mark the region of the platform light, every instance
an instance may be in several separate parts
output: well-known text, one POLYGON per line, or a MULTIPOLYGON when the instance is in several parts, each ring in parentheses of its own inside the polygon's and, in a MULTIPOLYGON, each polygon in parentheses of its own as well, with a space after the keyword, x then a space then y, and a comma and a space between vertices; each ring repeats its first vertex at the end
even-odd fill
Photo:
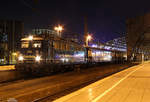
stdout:
POLYGON ((85 40, 89 41, 93 38, 92 37, 91 35, 87 35, 87 39, 85 40))
POLYGON ((41 59, 41 57, 40 56, 36 56, 35 59, 38 63, 41 59))
POLYGON ((64 30, 63 26, 59 25, 55 27, 54 26, 54 31, 55 29, 58 33, 60 37, 61 35, 62 30, 64 30))
POLYGON ((53 29, 59 32, 61 32, 63 29, 63 27, 59 25, 60 26, 57 26, 53 29))
POLYGON ((93 40, 92 39, 92 36, 91 35, 87 35, 86 40, 86 46, 88 46, 89 41, 93 40))

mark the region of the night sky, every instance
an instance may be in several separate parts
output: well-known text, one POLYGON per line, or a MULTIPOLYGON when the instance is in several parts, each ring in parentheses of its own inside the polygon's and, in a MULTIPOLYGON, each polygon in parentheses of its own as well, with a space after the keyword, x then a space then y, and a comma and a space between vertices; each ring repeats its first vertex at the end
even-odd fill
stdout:
POLYGON ((24 22, 25 26, 25 32, 29 32, 34 28, 43 28, 52 27, 55 25, 60 24, 64 25, 65 31, 74 32, 78 33, 83 34, 84 22, 84 18, 85 14, 88 18, 88 28, 89 32, 93 34, 94 38, 101 39, 99 40, 103 42, 123 35, 118 33, 126 32, 125 31, 125 20, 128 18, 136 16, 141 15, 150 11, 150 1, 148 0, 1 0, 0 5, 0 19, 10 19, 21 20, 24 22))

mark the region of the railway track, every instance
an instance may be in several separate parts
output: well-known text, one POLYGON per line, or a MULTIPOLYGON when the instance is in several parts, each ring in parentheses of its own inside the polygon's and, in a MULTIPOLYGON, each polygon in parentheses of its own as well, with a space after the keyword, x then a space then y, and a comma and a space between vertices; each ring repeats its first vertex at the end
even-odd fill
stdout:
MULTIPOLYGON (((44 102, 48 100, 54 100, 58 98, 76 90, 83 87, 108 75, 107 73, 109 72, 109 75, 113 73, 112 72, 118 72, 120 68, 120 65, 115 65, 115 69, 118 67, 117 71, 116 69, 114 71, 111 69, 113 68, 114 70, 114 67, 110 65, 111 67, 112 68, 110 69, 107 64, 106 66, 102 66, 99 68, 100 67, 85 69, 81 69, 80 72, 74 72, 64 73, 56 75, 49 76, 36 78, 35 79, 29 78, 31 79, 26 79, 18 80, 6 83, 0 84, 1 90, 0 96, 0 98, 4 96, 9 98, 10 96, 15 98, 19 101, 30 102, 44 102), (13 88, 14 92, 13 91, 7 89, 11 89, 13 88), (7 94, 1 94, 1 93, 9 93, 7 94), (4 87, 5 89, 2 88, 4 87), (107 70, 108 69, 110 70, 107 70), (104 73, 101 73, 102 72, 104 73), (75 78, 77 79, 74 79, 75 78), (8 85, 8 88, 7 87, 8 85), (27 100, 24 100, 25 99, 27 100)), ((127 68, 127 65, 122 65, 126 68, 127 68)), ((122 70, 123 68, 123 67, 121 68, 122 70)), ((3 100, 5 100, 4 98, 3 100)))
POLYGON ((52 95, 48 95, 34 100, 31 102, 50 102, 55 100, 61 97, 71 93, 72 92, 73 92, 86 86, 92 83, 104 78, 108 76, 121 71, 125 69, 124 67, 123 69, 121 69, 115 72, 109 73, 105 75, 96 77, 97 78, 88 81, 79 85, 68 88, 69 89, 61 90, 61 91, 56 93, 52 95))

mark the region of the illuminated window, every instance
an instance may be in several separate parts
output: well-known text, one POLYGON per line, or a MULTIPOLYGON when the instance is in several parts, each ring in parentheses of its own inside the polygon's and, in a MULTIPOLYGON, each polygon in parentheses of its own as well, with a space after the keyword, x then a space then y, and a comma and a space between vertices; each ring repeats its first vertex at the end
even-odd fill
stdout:
POLYGON ((32 47, 35 48, 41 48, 41 43, 37 42, 39 43, 34 43, 32 47))
POLYGON ((22 42, 21 47, 22 48, 28 48, 29 46, 29 42, 22 42))

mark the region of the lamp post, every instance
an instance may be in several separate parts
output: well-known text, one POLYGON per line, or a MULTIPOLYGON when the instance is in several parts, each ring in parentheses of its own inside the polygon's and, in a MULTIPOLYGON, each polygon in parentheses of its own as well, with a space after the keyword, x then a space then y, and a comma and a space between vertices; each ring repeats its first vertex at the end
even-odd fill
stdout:
POLYGON ((63 27, 59 25, 55 27, 54 26, 54 31, 55 29, 60 37, 61 37, 61 33, 63 29, 63 27))
MULTIPOLYGON (((59 25, 55 27, 54 26, 54 30, 56 30, 58 34, 59 37, 61 37, 61 33, 63 29, 64 30, 63 26, 59 25)), ((64 53, 64 55, 63 58, 65 55, 64 53)))
POLYGON ((92 38, 92 36, 91 35, 87 35, 86 40, 86 47, 88 47, 89 43, 89 42, 92 38))
POLYGON ((86 48, 85 61, 89 62, 87 61, 91 60, 89 58, 89 50, 88 45, 89 47, 89 41, 92 40, 92 36, 88 34, 85 38, 85 46, 86 48))

